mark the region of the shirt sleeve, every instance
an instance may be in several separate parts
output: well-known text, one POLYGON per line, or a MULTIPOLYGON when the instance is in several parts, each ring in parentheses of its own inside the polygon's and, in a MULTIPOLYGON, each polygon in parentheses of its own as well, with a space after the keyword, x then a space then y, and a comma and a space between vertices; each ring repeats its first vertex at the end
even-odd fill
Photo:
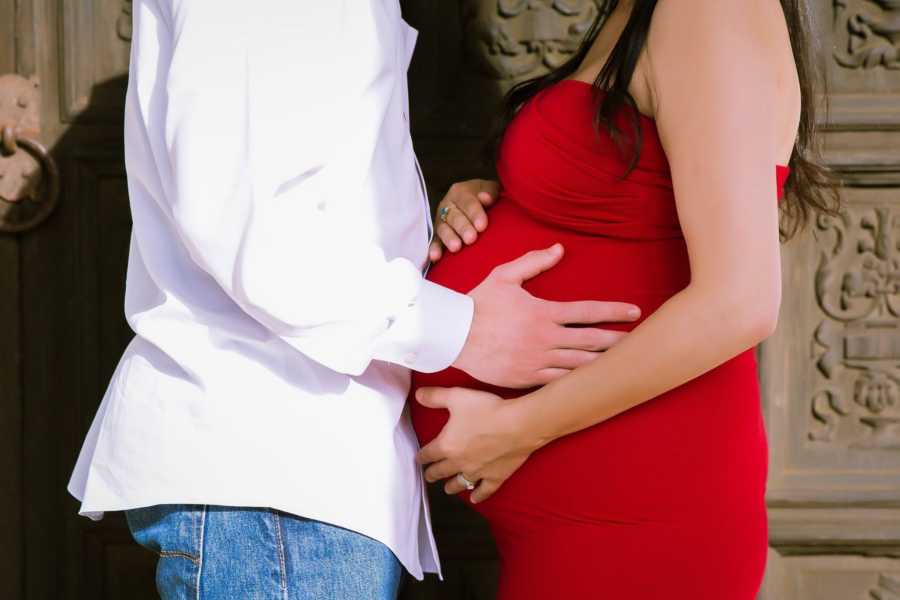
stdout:
POLYGON ((396 92, 397 63, 394 49, 377 36, 394 35, 384 3, 371 0, 315 3, 280 0, 225 2, 218 0, 142 0, 155 3, 164 26, 155 40, 134 39, 135 50, 159 53, 155 72, 134 72, 152 63, 133 61, 131 77, 153 79, 153 93, 166 95, 157 114, 149 113, 148 127, 165 127, 165 155, 172 177, 165 185, 164 208, 192 260, 215 280, 240 308, 300 352, 333 370, 353 375, 361 374, 372 360, 390 361, 425 373, 444 369, 456 359, 468 336, 474 307, 470 297, 426 281, 417 265, 403 256, 388 258, 384 244, 367 220, 392 218, 378 211, 378 199, 367 196, 366 172, 341 172, 347 153, 360 153, 362 165, 396 92), (342 52, 341 38, 352 35, 369 51, 342 52))

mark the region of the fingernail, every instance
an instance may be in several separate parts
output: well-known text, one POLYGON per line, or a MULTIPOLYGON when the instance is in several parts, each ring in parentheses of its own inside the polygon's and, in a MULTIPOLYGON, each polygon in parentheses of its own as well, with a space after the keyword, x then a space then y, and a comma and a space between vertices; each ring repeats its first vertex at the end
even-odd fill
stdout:
POLYGON ((422 393, 423 395, 422 389, 417 389, 415 393, 415 397, 417 400, 421 400, 422 398, 422 393))
POLYGON ((636 319, 640 317, 641 313, 640 309, 634 307, 628 310, 628 316, 633 319, 636 319))

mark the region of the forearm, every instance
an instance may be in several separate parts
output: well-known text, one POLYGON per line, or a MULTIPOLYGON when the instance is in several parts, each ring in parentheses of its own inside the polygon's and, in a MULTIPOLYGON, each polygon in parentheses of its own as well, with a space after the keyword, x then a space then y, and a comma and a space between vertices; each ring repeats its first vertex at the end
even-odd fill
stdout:
POLYGON ((762 340, 770 333, 775 317, 759 307, 773 304, 769 302, 754 303, 752 298, 731 295, 735 299, 711 298, 709 292, 690 286, 674 296, 618 343, 593 362, 534 392, 511 402, 509 407, 520 428, 536 447, 601 422, 674 388, 712 369, 762 340))
MULTIPOLYGON (((452 364, 463 347, 472 317, 472 299, 423 280, 418 247, 426 224, 415 232, 413 219, 402 231, 412 239, 384 242, 388 231, 375 219, 387 194, 398 194, 413 215, 424 205, 410 147, 396 146, 396 171, 376 171, 370 156, 385 145, 381 140, 384 121, 402 127, 401 101, 387 101, 389 90, 371 83, 392 70, 395 56, 376 52, 383 46, 376 34, 390 26, 388 14, 379 23, 340 2, 313 9, 303 3, 272 2, 273 12, 257 10, 241 3, 147 1, 138 6, 128 104, 129 132, 161 138, 152 156, 137 157, 147 163, 165 166, 161 187, 152 190, 187 255, 241 310, 298 351, 332 370, 352 375, 362 374, 373 360, 393 362, 422 371, 438 371, 452 364), (351 21, 371 34, 372 61, 354 77, 334 80, 326 61, 311 61, 301 80, 285 82, 283 75, 293 57, 306 55, 351 21), (338 159, 339 148, 358 148, 351 158, 338 159), (391 186, 372 183, 398 175, 391 186), (342 98, 346 111, 334 105, 333 96, 342 98)), ((333 60, 352 61, 356 53, 337 52, 333 60)))

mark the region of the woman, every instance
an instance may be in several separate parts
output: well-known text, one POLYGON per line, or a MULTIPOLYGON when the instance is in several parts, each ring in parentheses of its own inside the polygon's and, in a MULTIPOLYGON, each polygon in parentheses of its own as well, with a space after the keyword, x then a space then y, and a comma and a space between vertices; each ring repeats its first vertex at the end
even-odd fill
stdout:
POLYGON ((604 355, 538 390, 496 389, 453 370, 414 377, 411 409, 429 482, 445 479, 448 494, 475 488, 467 497, 490 523, 501 559, 500 599, 752 600, 758 591, 766 562, 767 528, 764 498, 767 452, 753 348, 775 328, 780 300, 779 203, 785 234, 795 233, 812 213, 837 210, 826 171, 811 162, 814 116, 801 0, 610 0, 573 59, 550 74, 515 87, 508 96, 509 118, 499 146, 497 169, 502 190, 486 226, 485 216, 444 201, 439 215, 457 231, 442 235, 452 251, 477 236, 477 243, 444 258, 430 270, 432 281, 466 292, 496 266, 526 250, 561 242, 567 254, 557 267, 525 285, 534 296, 557 300, 614 299, 640 305, 642 320, 617 327, 630 332, 604 355))

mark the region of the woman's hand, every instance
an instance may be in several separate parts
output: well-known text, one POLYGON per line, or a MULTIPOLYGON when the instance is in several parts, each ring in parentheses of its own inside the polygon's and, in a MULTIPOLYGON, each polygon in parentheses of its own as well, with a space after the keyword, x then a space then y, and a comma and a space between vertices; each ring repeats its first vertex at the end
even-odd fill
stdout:
POLYGON ((429 258, 433 263, 442 258, 444 246, 452 252, 458 252, 464 245, 470 245, 476 241, 478 234, 487 228, 488 222, 486 208, 495 202, 499 193, 499 184, 494 181, 474 179, 467 181, 453 184, 437 207, 434 220, 437 237, 432 243, 429 249, 429 258))
POLYGON ((422 388, 416 391, 416 400, 429 408, 444 408, 450 411, 450 419, 438 437, 421 449, 417 456, 417 462, 427 466, 424 477, 430 482, 447 479, 444 489, 447 494, 457 494, 465 489, 455 476, 461 473, 467 479, 477 485, 470 498, 473 503, 481 502, 492 495, 529 457, 541 444, 533 439, 522 429, 514 411, 515 401, 503 399, 490 393, 461 388, 422 388))

